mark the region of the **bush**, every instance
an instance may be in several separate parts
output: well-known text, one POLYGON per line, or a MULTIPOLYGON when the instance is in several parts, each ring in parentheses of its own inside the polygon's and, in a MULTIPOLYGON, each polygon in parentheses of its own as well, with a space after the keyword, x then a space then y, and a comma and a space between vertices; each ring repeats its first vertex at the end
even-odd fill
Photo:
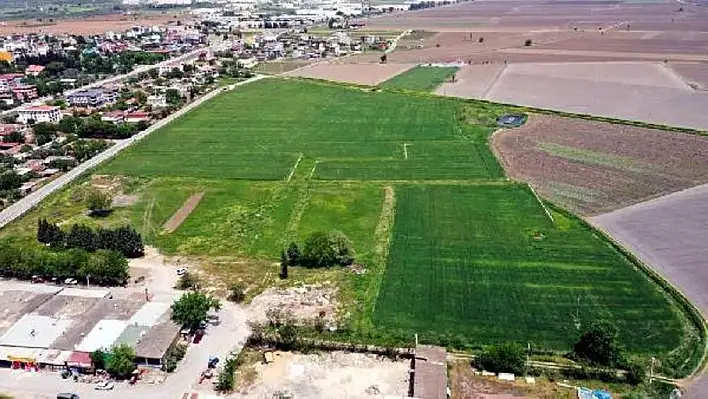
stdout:
POLYGON ((195 275, 188 272, 185 272, 178 280, 175 288, 179 290, 183 290, 194 289, 198 286, 199 282, 199 278, 195 275))
POLYGON ((216 390, 223 393, 227 393, 232 391, 234 387, 235 383, 235 379, 234 374, 236 370, 237 364, 237 359, 234 355, 230 355, 225 361, 224 366, 218 376, 216 386, 215 385, 216 390))
POLYGON ((337 265, 350 265, 354 260, 354 251, 352 243, 342 232, 337 231, 333 231, 327 234, 320 232, 315 232, 308 237, 306 241, 303 256, 305 265, 314 267, 327 267, 337 265))
POLYGON ((524 42, 524 46, 528 47, 532 46, 532 39, 528 39, 524 42))
POLYGON ((246 286, 240 283, 236 284, 232 285, 230 289, 229 300, 236 303, 240 303, 244 301, 246 296, 246 286))
POLYGON ((644 382, 646 378, 646 367, 642 364, 638 362, 632 362, 627 366, 627 371, 625 375, 625 378, 628 383, 632 385, 638 385, 644 382))
POLYGON ((163 364, 163 370, 167 372, 172 372, 176 370, 177 365, 179 361, 183 359, 186 353, 187 349, 187 345, 179 343, 171 347, 168 351, 165 356, 165 360, 163 364))
POLYGON ((523 347, 516 343, 509 342, 488 346, 485 350, 476 360, 478 366, 487 371, 496 372, 504 372, 518 374, 523 374, 525 367, 525 355, 523 347))
POLYGON ((601 320, 593 323, 574 345, 574 355, 579 359, 595 365, 614 367, 622 362, 622 350, 618 341, 618 331, 616 326, 610 322, 601 320))
POLYGON ((106 213, 106 211, 110 210, 112 199, 108 194, 98 190, 92 189, 87 192, 85 198, 85 202, 87 207, 91 212, 92 215, 96 214, 100 214, 102 215, 106 213))

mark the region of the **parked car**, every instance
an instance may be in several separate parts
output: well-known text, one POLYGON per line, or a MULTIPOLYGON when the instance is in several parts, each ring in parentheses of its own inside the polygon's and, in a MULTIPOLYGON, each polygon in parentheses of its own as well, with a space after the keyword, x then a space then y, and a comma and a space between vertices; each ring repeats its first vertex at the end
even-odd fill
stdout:
POLYGON ((64 280, 64 284, 67 285, 75 285, 79 282, 75 279, 71 278, 68 278, 64 280))
POLYGON ((105 381, 100 383, 99 383, 93 388, 96 390, 101 390, 105 391, 108 390, 112 390, 114 387, 114 383, 110 381, 105 381))
POLYGON ((186 268, 179 268, 175 270, 175 271, 178 276, 181 276, 187 273, 188 269, 186 268))
POLYGON ((72 393, 61 393, 57 395, 57 399, 80 399, 79 395, 72 393))

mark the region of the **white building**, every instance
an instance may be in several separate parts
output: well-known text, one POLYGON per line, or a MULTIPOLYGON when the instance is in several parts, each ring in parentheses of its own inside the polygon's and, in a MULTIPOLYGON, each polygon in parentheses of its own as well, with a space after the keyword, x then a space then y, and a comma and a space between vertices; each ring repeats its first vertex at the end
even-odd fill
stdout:
POLYGON ((35 123, 42 122, 57 123, 61 120, 62 116, 59 106, 36 105, 38 106, 31 105, 21 108, 18 112, 18 116, 17 120, 26 124, 29 120, 33 120, 35 123))
POLYGON ((167 106, 166 97, 163 95, 151 95, 147 97, 147 104, 151 105, 154 108, 163 108, 167 106))

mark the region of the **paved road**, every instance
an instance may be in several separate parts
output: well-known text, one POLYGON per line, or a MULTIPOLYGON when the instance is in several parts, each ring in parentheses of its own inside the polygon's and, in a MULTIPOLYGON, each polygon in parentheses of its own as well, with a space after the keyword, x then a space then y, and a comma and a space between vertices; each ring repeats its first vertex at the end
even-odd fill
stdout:
MULTIPOLYGON (((186 113, 219 94, 225 88, 218 88, 201 97, 169 116, 159 121, 145 130, 128 139, 122 140, 103 152, 90 159, 63 175, 52 181, 0 212, 0 228, 18 218, 31 209, 48 196, 54 192, 64 187, 69 183, 81 175, 105 161, 111 158, 129 146, 178 118, 186 113)), ((250 83, 268 77, 264 75, 258 75, 253 78, 243 81, 227 87, 226 90, 231 90, 237 86, 250 83)))

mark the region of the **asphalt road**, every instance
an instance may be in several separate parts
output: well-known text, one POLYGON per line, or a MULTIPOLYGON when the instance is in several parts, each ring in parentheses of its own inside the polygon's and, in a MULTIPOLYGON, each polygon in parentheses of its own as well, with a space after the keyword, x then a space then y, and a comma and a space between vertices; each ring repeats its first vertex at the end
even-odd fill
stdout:
POLYGON ((155 131, 166 125, 205 102, 214 97, 224 90, 231 90, 237 86, 247 84, 268 77, 264 75, 258 75, 252 78, 224 88, 218 88, 206 94, 167 117, 152 125, 147 129, 130 138, 120 141, 108 149, 74 168, 38 189, 0 212, 0 229, 9 223, 18 218, 41 202, 45 198, 56 191, 64 187, 78 177, 95 167, 118 154, 121 151, 155 131))

